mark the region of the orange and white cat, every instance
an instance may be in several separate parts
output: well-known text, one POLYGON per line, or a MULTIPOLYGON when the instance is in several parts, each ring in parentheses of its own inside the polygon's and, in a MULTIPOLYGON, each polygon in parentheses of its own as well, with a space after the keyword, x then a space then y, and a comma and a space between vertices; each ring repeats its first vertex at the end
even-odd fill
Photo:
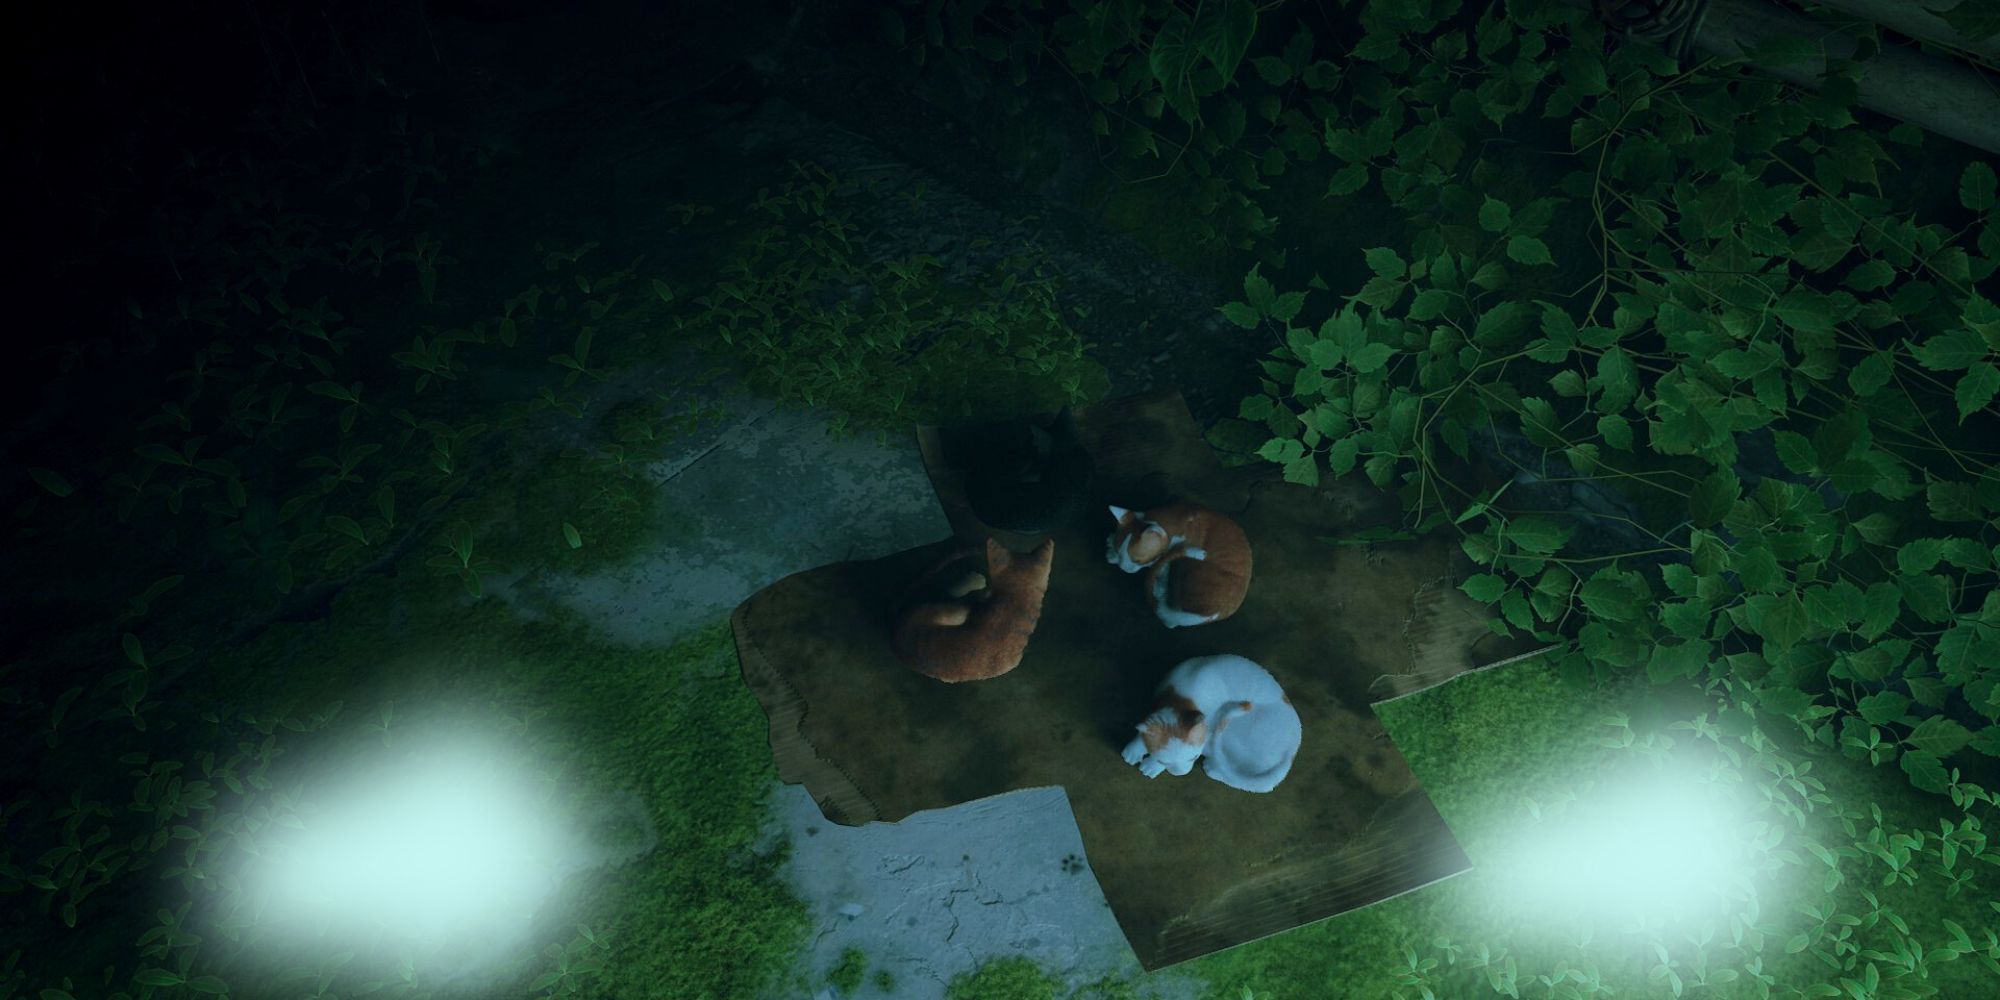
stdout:
POLYGON ((1261 666, 1241 656, 1226 654, 1188 659, 1175 667, 1160 686, 1154 711, 1135 727, 1139 733, 1123 750, 1123 760, 1151 779, 1164 772, 1186 776, 1199 756, 1209 777, 1233 788, 1256 793, 1271 792, 1288 774, 1302 741, 1302 722, 1276 679, 1261 666))
POLYGON ((900 613, 892 636, 892 649, 901 661, 915 671, 948 683, 990 679, 1005 674, 1018 666, 1039 619, 1052 568, 1054 540, 1049 538, 1029 553, 1015 554, 989 537, 984 542, 988 574, 966 571, 947 588, 939 588, 941 572, 975 553, 970 549, 952 553, 922 575, 911 590, 919 600, 900 613))
POLYGON ((1148 511, 1136 511, 1110 505, 1109 511, 1119 523, 1107 541, 1107 561, 1127 573, 1144 572, 1145 592, 1159 617, 1168 628, 1205 624, 1231 616, 1241 605, 1249 588, 1252 566, 1251 549, 1242 528, 1226 515, 1184 500, 1148 511))

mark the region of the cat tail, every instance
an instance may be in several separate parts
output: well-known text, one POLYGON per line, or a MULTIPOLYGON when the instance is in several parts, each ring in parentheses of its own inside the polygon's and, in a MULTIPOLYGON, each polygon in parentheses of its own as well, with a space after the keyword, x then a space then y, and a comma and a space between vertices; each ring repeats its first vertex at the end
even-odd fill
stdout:
POLYGON ((1225 703, 1216 713, 1213 725, 1211 727, 1211 733, 1219 735, 1236 716, 1246 713, 1252 708, 1251 704, 1243 701, 1230 701, 1225 703))
POLYGON ((1274 790, 1287 776, 1295 758, 1296 750, 1285 757, 1283 761, 1269 770, 1258 775, 1231 774, 1236 780, 1233 786, 1241 790, 1258 793, 1268 793, 1274 790))

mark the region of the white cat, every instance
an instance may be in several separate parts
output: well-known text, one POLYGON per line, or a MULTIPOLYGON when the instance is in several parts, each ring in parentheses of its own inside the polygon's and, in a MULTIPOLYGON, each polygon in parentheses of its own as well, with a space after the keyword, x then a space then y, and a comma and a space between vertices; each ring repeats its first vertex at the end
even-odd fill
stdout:
POLYGON ((1275 678, 1261 666, 1241 656, 1226 654, 1188 659, 1174 668, 1160 686, 1154 711, 1135 727, 1140 734, 1123 749, 1123 759, 1151 779, 1166 771, 1178 776, 1189 774, 1197 757, 1201 757, 1206 775, 1233 788, 1259 793, 1272 791, 1288 774, 1302 739, 1302 722, 1275 678))

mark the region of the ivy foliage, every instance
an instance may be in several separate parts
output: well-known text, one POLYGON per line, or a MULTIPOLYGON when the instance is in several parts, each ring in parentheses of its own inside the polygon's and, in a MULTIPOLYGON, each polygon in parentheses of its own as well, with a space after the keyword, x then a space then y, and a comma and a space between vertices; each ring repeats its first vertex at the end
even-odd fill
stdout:
MULTIPOLYGON (((1796 88, 1755 71, 1818 54, 1789 40, 1684 65, 1649 45, 1612 40, 1586 7, 1542 0, 1498 4, 1347 2, 1349 20, 1302 16, 1276 3, 1100 0, 962 4, 912 0, 884 17, 889 38, 940 77, 1041 70, 1068 80, 1110 166, 1130 179, 1174 178, 1213 241, 1259 257, 1222 316, 1270 345, 1256 393, 1210 435, 1274 463, 1296 484, 1358 473, 1401 499, 1409 532, 1454 531, 1475 568, 1462 589, 1497 608, 1491 629, 1557 644, 1559 669, 1575 682, 1624 674, 1707 688, 1748 720, 1879 767, 1966 810, 1973 831, 1994 797, 1972 779, 2000 755, 1999 471, 1989 450, 2000 383, 2000 315, 1989 288, 2000 257, 1994 165, 1903 124, 1884 129, 1854 111, 1866 56, 1882 46, 1868 27, 1856 59, 1834 59, 1815 90, 1796 88), (1335 216, 1366 199, 1387 199, 1405 224, 1360 237, 1362 276, 1343 287, 1288 271, 1275 178, 1308 174, 1335 216), (1632 504, 1637 516, 1529 508, 1502 496, 1513 482, 1585 481, 1632 504), (1486 442, 1519 467, 1496 492, 1470 491, 1447 467, 1483 457, 1486 442), (1604 554, 1598 525, 1611 520, 1648 544, 1604 554), (1501 433, 1526 440, 1531 462, 1497 447, 1501 433), (1547 182, 1524 159, 1558 165, 1547 182)), ((1929 987, 1829 950, 1836 977, 1807 995, 1923 996, 1929 987)), ((1965 12, 1953 25, 1977 38, 2000 30, 1965 12)))

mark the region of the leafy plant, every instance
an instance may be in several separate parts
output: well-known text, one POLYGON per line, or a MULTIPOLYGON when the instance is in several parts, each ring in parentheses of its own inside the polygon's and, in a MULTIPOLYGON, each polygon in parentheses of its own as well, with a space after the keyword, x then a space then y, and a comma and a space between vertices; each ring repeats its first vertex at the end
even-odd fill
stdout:
POLYGON ((545 996, 568 996, 576 994, 603 966, 603 955, 592 955, 601 948, 609 948, 606 939, 587 925, 578 924, 576 936, 566 944, 550 944, 543 953, 556 964, 535 979, 529 986, 530 992, 545 996))
POLYGON ((428 565, 444 574, 458 577, 464 585, 468 594, 476 598, 482 595, 481 573, 491 571, 491 564, 475 557, 473 531, 471 524, 462 521, 453 523, 439 542, 447 551, 433 556, 427 561, 428 565))

